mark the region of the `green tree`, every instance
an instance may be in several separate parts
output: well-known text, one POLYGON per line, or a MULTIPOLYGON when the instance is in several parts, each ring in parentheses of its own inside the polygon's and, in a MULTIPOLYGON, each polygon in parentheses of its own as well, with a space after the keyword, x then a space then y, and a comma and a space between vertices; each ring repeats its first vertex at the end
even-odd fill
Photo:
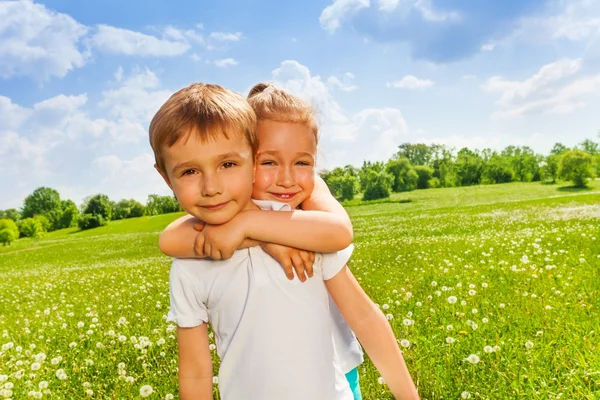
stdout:
POLYGON ((112 214, 112 203, 107 195, 101 194, 97 194, 89 199, 86 206, 84 210, 84 214, 88 214, 97 215, 101 216, 103 220, 107 221, 111 220, 112 214))
POLYGON ((0 243, 3 243, 4 246, 9 245, 19 237, 19 230, 16 223, 11 219, 6 218, 4 219, 0 219, 0 243))
POLYGON ((62 203, 62 211, 61 216, 59 222, 59 229, 67 228, 71 227, 76 226, 78 217, 79 215, 79 211, 77 207, 73 201, 69 200, 63 200, 62 203))
POLYGON ((46 230, 44 228, 42 224, 42 220, 38 217, 34 218, 27 218, 21 221, 19 226, 19 230, 21 234, 21 236, 35 238, 40 238, 46 230))
POLYGON ((358 191, 360 185, 357 177, 349 174, 345 174, 343 175, 335 175, 330 177, 328 184, 328 186, 332 192, 335 198, 341 201, 352 200, 358 191))
POLYGON ((564 153, 569 150, 566 146, 561 143, 555 143, 550 153, 559 156, 560 156, 564 153))
POLYGON ((367 170, 364 176, 364 182, 365 188, 363 196, 363 200, 373 200, 390 197, 392 186, 394 179, 392 175, 385 171, 375 167, 367 170))
POLYGON ((457 183, 462 186, 475 185, 480 183, 483 165, 483 161, 480 155, 473 151, 467 148, 463 148, 458 152, 455 164, 455 169, 457 177, 457 183))
POLYGON ((56 227, 62 213, 62 205, 59 193, 53 189, 45 187, 41 187, 34 190, 34 192, 25 198, 21 218, 28 218, 40 215, 45 216, 50 222, 51 227, 56 227))
POLYGON ((13 208, 5 210, 0 210, 0 219, 11 219, 16 222, 18 222, 21 218, 21 213, 16 209, 13 208))
POLYGON ((579 144, 579 148, 584 151, 593 156, 594 156, 600 153, 599 144, 589 139, 585 139, 582 143, 579 144))
POLYGON ((484 184, 507 183, 513 181, 513 171, 511 167, 510 162, 507 158, 501 156, 494 152, 488 159, 483 166, 481 181, 484 184))
POLYGON ((594 172, 592 166, 592 156, 589 154, 581 150, 576 149, 565 152, 561 157, 559 161, 559 171, 558 173, 561 178, 568 181, 572 181, 576 187, 586 187, 587 179, 594 177, 594 172))
POLYGON ((432 181, 434 171, 433 168, 423 165, 418 165, 413 168, 418 176, 417 183, 417 188, 422 189, 431 188, 431 179, 432 181))
POLYGON ((389 160, 386 166, 386 171, 392 175, 394 179, 392 186, 392 190, 396 192, 413 191, 417 186, 417 181, 418 177, 417 173, 407 158, 403 157, 402 158, 389 160))
POLYGON ((181 207, 174 196, 162 196, 154 194, 150 194, 148 198, 146 206, 146 215, 155 215, 175 212, 182 211, 181 207))
POLYGON ((536 156, 532 149, 526 146, 523 147, 509 146, 502 151, 501 155, 508 160, 513 172, 515 181, 530 182, 534 180, 539 180, 539 164, 536 156))
POLYGON ((396 155, 395 158, 399 159, 403 158, 407 158, 411 165, 415 166, 420 165, 429 165, 432 160, 432 156, 437 149, 436 145, 432 145, 431 147, 426 144, 419 143, 419 144, 404 143, 398 146, 399 150, 396 155))
POLYGON ((107 224, 107 220, 103 218, 103 216, 99 214, 89 214, 83 213, 85 214, 81 214, 78 220, 78 225, 81 230, 85 230, 103 226, 107 224))
POLYGON ((560 156, 552 153, 545 157, 541 164, 540 172, 542 180, 546 182, 555 183, 558 177, 559 162, 560 156))
POLYGON ((140 203, 132 199, 128 200, 124 199, 115 204, 114 202, 113 209, 113 214, 112 216, 115 220, 128 218, 139 217, 144 214, 144 206, 140 203))

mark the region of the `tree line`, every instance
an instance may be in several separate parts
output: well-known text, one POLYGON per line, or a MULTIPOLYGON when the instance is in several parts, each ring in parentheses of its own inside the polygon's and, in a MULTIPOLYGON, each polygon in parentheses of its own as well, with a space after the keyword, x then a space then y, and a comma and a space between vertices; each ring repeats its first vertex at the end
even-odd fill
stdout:
POLYGON ((111 220, 115 220, 182 211, 181 207, 174 196, 162 196, 154 194, 149 195, 145 206, 134 199, 123 199, 117 202, 111 201, 107 195, 101 194, 87 197, 79 207, 71 200, 62 200, 58 191, 47 187, 39 187, 25 198, 23 206, 20 210, 14 208, 0 211, 0 243, 6 245, 20 237, 40 238, 46 232, 77 226, 82 230, 89 229, 105 225, 111 220))
POLYGON ((405 143, 400 145, 397 152, 386 162, 364 162, 360 169, 350 165, 321 172, 321 175, 336 198, 341 201, 352 200, 360 192, 364 201, 388 198, 392 192, 403 192, 421 189, 515 182, 530 182, 537 181, 550 184, 556 183, 559 179, 572 182, 575 187, 584 187, 589 179, 600 175, 600 145, 587 138, 575 148, 569 148, 560 143, 556 143, 548 155, 537 154, 528 146, 509 146, 499 152, 490 149, 474 150, 465 147, 456 152, 451 148, 440 144, 405 143))

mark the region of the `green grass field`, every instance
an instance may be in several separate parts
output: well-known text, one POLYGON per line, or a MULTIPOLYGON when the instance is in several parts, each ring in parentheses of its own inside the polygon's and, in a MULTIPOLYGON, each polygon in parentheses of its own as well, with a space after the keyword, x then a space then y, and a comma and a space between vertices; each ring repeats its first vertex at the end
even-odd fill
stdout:
MULTIPOLYGON (((600 399, 600 181, 594 181, 590 189, 581 191, 536 183, 426 190, 394 195, 392 201, 411 200, 347 208, 355 226, 356 251, 349 265, 363 286, 389 318, 423 399, 600 399)), ((30 396, 57 399, 129 399, 139 397, 145 384, 153 388, 149 398, 166 399, 177 393, 175 327, 165 322, 169 304, 168 291, 169 259, 158 252, 156 245, 159 233, 177 214, 110 222, 108 226, 83 232, 72 229, 55 232, 38 241, 22 239, 0 250, 0 396, 22 399, 30 396)), ((392 398, 369 362, 359 368, 364 399, 392 398)))

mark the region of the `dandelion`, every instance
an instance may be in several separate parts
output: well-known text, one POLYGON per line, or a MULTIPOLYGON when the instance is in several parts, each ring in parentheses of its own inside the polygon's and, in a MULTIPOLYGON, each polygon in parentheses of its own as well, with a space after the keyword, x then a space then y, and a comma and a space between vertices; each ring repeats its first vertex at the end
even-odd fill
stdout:
POLYGON ((209 350, 214 351, 216 349, 216 345, 211 343, 209 346, 209 350))
POLYGON ((169 393, 170 394, 166 394, 165 396, 165 400, 172 400, 174 399, 174 395, 169 393))
POLYGON ((49 388, 48 387, 48 382, 46 381, 41 381, 38 385, 38 386, 41 390, 49 388))
POLYGON ((463 359, 463 361, 467 361, 472 364, 477 364, 481 361, 480 360, 479 356, 475 354, 472 354, 467 357, 468 358, 463 359))
POLYGON ((3 382, 7 381, 8 379, 8 375, 4 374, 2 375, 0 375, 0 383, 3 382))
POLYGON ((471 394, 467 391, 463 391, 461 394, 461 398, 464 399, 469 399, 471 398, 471 394))
POLYGON ((151 396, 149 395, 153 393, 153 388, 149 385, 145 385, 140 388, 140 394, 142 397, 146 397, 151 396))
POLYGON ((474 296, 476 293, 477 292, 473 289, 472 289, 468 291, 469 296, 474 296))
POLYGON ((58 379, 63 380, 67 379, 67 376, 64 370, 62 369, 58 369, 55 374, 56 375, 58 379))
POLYGON ((213 376, 212 382, 214 383, 212 384, 216 384, 214 385, 218 384, 218 376, 213 376))
POLYGON ((455 296, 450 296, 449 298, 448 296, 447 302, 451 304, 455 304, 457 301, 457 297, 455 296))
POLYGON ((383 377, 379 377, 378 379, 378 383, 381 385, 387 384, 386 383, 386 382, 384 378, 383 377))
POLYGON ((432 281, 431 284, 431 286, 435 287, 436 285, 437 287, 437 282, 436 281, 432 281))
POLYGON ((69 345, 70 348, 73 348, 77 346, 77 343, 75 342, 71 342, 69 345))
POLYGON ((451 344, 455 342, 457 340, 452 337, 447 337, 445 340, 447 344, 451 344))
POLYGON ((382 309, 385 310, 389 309, 390 306, 387 304, 383 304, 382 309))
POLYGON ((537 338, 538 337, 543 335, 543 331, 539 331, 537 332, 536 333, 537 338))
POLYGON ((85 393, 88 397, 92 397, 94 393, 93 390, 89 389, 87 389, 86 388, 85 393))
POLYGON ((125 379, 126 382, 130 384, 134 383, 135 379, 131 376, 127 376, 125 379))
POLYGON ((32 369, 30 370, 36 371, 40 369, 41 368, 41 364, 37 362, 33 362, 35 363, 32 363, 30 367, 32 369))
POLYGON ((410 326, 412 324, 412 320, 408 319, 404 319, 403 322, 404 325, 406 326, 410 326))
POLYGON ((488 318, 484 317, 483 319, 482 317, 482 322, 484 323, 488 323, 489 322, 488 318))
POLYGON ((83 323, 85 322, 81 322, 81 321, 77 323, 77 327, 79 328, 83 328, 85 324, 83 323))
POLYGON ((528 349, 532 349, 534 347, 534 343, 530 341, 528 341, 525 343, 525 347, 528 349))
POLYGON ((401 346, 405 348, 409 348, 411 343, 410 342, 409 340, 405 339, 404 339, 400 341, 401 346))
POLYGON ((487 353, 492 353, 494 351, 492 346, 484 346, 484 352, 487 353))

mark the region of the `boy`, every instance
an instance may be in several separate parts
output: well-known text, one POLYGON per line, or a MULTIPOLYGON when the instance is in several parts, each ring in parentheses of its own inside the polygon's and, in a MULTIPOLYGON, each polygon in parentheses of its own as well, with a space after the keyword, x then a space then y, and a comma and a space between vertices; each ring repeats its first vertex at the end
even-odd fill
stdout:
MULTIPOLYGON (((350 251, 324 256, 318 263, 317 273, 322 279, 311 279, 305 283, 287 280, 280 267, 259 247, 236 251, 229 261, 198 260, 176 260, 171 271, 172 315, 177 321, 180 356, 180 390, 182 398, 212 398, 212 369, 206 323, 210 319, 217 341, 221 364, 219 384, 223 399, 351 399, 352 395, 341 372, 333 345, 327 293, 322 278, 327 279, 331 295, 397 397, 409 393, 414 397, 415 391, 390 328, 382 314, 370 301, 345 267, 350 251)), ((211 225, 223 224, 242 212, 259 223, 267 219, 275 234, 312 242, 307 247, 318 248, 320 229, 315 229, 315 221, 302 216, 291 218, 288 213, 253 212, 259 208, 250 201, 253 182, 256 122, 251 109, 241 97, 218 86, 195 84, 176 93, 158 111, 150 127, 150 138, 159 171, 188 213, 211 225)), ((345 229, 331 216, 323 216, 323 220, 317 222, 330 229, 323 237, 329 237, 332 231, 345 229)), ((268 241, 277 235, 255 238, 268 241)))

